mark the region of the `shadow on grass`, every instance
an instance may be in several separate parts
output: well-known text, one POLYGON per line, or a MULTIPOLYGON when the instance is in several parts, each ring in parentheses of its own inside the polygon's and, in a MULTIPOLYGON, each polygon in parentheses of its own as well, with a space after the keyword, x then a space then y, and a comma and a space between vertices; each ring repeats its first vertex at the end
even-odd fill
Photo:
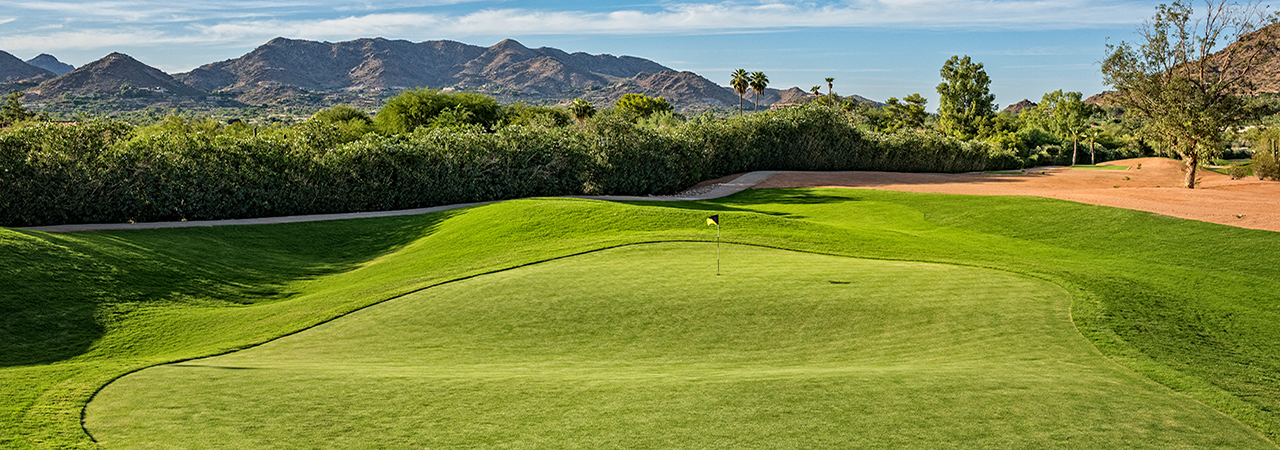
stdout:
POLYGON ((860 201, 864 200, 852 192, 848 195, 832 195, 828 193, 822 193, 810 188, 788 188, 786 189, 750 189, 728 196, 710 200, 697 200, 673 202, 661 201, 630 201, 625 203, 643 206, 678 209, 695 210, 748 212, 784 217, 796 216, 794 214, 774 211, 761 211, 750 207, 757 205, 779 204, 802 205, 835 204, 860 201))
POLYGON ((211 227, 55 234, 22 230, 0 229, 0 367, 43 364, 64 360, 84 353, 119 317, 145 307, 188 306, 231 307, 289 298, 295 282, 351 270, 366 262, 433 233, 441 222, 460 212, 456 210, 425 215, 272 225, 211 227))

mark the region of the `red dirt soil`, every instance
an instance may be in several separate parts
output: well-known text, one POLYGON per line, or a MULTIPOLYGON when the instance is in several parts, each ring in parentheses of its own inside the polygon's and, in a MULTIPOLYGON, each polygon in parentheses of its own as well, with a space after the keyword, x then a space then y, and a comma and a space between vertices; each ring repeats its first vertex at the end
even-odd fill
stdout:
POLYGON ((870 172, 785 172, 774 176, 752 188, 835 187, 973 195, 1028 195, 1144 211, 1182 218, 1247 228, 1280 232, 1280 182, 1260 181, 1255 176, 1233 181, 1225 175, 1206 170, 1196 172, 1201 181, 1194 190, 1182 187, 1185 176, 1182 162, 1164 158, 1142 158, 1108 162, 1099 165, 1130 166, 1128 170, 1099 170, 1059 168, 1041 168, 1029 170, 1027 174, 987 174, 983 173, 941 174, 870 172))

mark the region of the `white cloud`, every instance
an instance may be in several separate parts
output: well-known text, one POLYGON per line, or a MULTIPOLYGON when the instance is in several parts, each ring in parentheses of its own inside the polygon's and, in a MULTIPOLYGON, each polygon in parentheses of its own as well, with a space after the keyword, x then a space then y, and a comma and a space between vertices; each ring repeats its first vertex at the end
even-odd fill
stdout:
MULTIPOLYGON (((1066 29, 1136 24, 1150 12, 1148 6, 1128 3, 1075 0, 850 0, 845 3, 818 5, 810 3, 676 3, 649 10, 636 9, 601 12, 537 10, 513 8, 480 10, 461 14, 445 14, 412 12, 378 13, 332 18, 290 19, 257 19, 263 17, 280 17, 260 8, 294 8, 300 4, 286 1, 268 3, 235 1, 189 6, 167 0, 129 0, 70 3, 47 1, 0 4, 71 13, 74 9, 124 20, 185 21, 185 25, 126 30, 112 26, 82 27, 73 32, 30 29, 23 33, 0 35, 0 47, 15 50, 104 49, 195 42, 214 45, 257 45, 276 36, 304 39, 337 40, 381 36, 418 40, 478 36, 585 34, 610 35, 699 34, 769 31, 822 27, 846 27, 904 29, 1024 30, 1066 29)), ((470 0, 438 0, 433 4, 462 2, 470 0)))
POLYGON ((156 31, 80 30, 36 35, 0 36, 0 47, 16 51, 33 51, 46 52, 62 50, 74 50, 113 49, 122 47, 155 44, 190 43, 202 41, 199 36, 172 36, 156 31))
POLYGON ((261 2, 232 0, 216 2, 178 2, 166 0, 128 0, 72 1, 46 0, 17 2, 0 1, 0 6, 10 11, 24 11, 24 16, 31 16, 33 20, 64 20, 83 23, 177 23, 194 21, 261 17, 296 11, 306 11, 313 8, 306 3, 296 1, 286 2, 261 2), (39 17, 40 13, 51 14, 51 17, 39 17))
POLYGON ((521 9, 486 9, 460 15, 417 13, 379 13, 330 19, 292 20, 233 21, 194 27, 210 39, 259 40, 265 37, 284 36, 306 39, 344 39, 373 36, 395 36, 416 39, 447 37, 564 34, 648 35, 655 34, 696 34, 824 27, 856 27, 910 29, 1024 30, 1065 29, 1135 24, 1147 13, 1149 8, 1120 3, 1100 3, 1077 0, 997 1, 961 0, 910 0, 906 1, 862 0, 848 4, 817 6, 805 4, 772 3, 753 5, 730 3, 700 4, 674 4, 657 11, 624 10, 608 12, 552 11, 521 9))

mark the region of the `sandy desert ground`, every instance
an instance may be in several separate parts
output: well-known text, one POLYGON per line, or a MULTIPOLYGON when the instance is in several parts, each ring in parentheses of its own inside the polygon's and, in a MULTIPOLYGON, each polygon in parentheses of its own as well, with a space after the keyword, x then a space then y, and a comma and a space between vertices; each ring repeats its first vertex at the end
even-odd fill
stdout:
POLYGON ((836 187, 976 195, 1028 195, 1145 211, 1177 217, 1247 228, 1280 232, 1280 182, 1262 181, 1252 177, 1233 181, 1228 176, 1206 170, 1197 171, 1200 183, 1195 190, 1182 187, 1184 175, 1182 162, 1164 158, 1141 158, 1108 162, 1101 165, 1130 166, 1127 170, 1096 170, 1059 167, 1034 169, 1025 174, 990 174, 986 173, 938 174, 873 172, 785 172, 776 175, 753 188, 816 187, 836 187))

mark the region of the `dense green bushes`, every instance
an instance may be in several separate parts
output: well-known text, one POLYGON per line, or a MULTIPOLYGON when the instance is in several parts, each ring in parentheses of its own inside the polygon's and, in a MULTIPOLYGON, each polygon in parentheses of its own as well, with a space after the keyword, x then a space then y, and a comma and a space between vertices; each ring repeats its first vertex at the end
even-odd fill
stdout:
POLYGON ((400 134, 412 132, 420 127, 439 128, 447 128, 465 125, 479 125, 492 129, 502 117, 502 107, 492 98, 481 94, 465 92, 449 93, 424 88, 407 91, 390 99, 378 113, 373 122, 377 130, 384 134, 400 134))
POLYGON ((0 132, 0 226, 22 226, 73 223, 216 219, 397 209, 519 197, 582 194, 642 195, 671 193, 705 179, 752 170, 868 170, 922 172, 958 172, 1014 168, 1022 163, 1015 155, 981 142, 963 142, 932 133, 909 132, 884 134, 860 130, 854 119, 835 109, 810 106, 716 121, 694 120, 662 131, 636 125, 617 114, 599 114, 579 126, 507 126, 490 133, 480 126, 422 127, 411 133, 351 135, 352 120, 318 118, 290 128, 259 131, 194 129, 140 133, 126 125, 104 121, 72 125, 38 124, 0 132))
POLYGON ((1014 153, 1001 151, 983 142, 957 140, 931 132, 922 133, 911 131, 884 134, 859 130, 842 112, 814 105, 803 108, 790 108, 691 127, 689 132, 695 134, 709 177, 756 170, 809 170, 813 171, 864 170, 907 172, 965 172, 1017 167, 1018 162, 1014 153))

